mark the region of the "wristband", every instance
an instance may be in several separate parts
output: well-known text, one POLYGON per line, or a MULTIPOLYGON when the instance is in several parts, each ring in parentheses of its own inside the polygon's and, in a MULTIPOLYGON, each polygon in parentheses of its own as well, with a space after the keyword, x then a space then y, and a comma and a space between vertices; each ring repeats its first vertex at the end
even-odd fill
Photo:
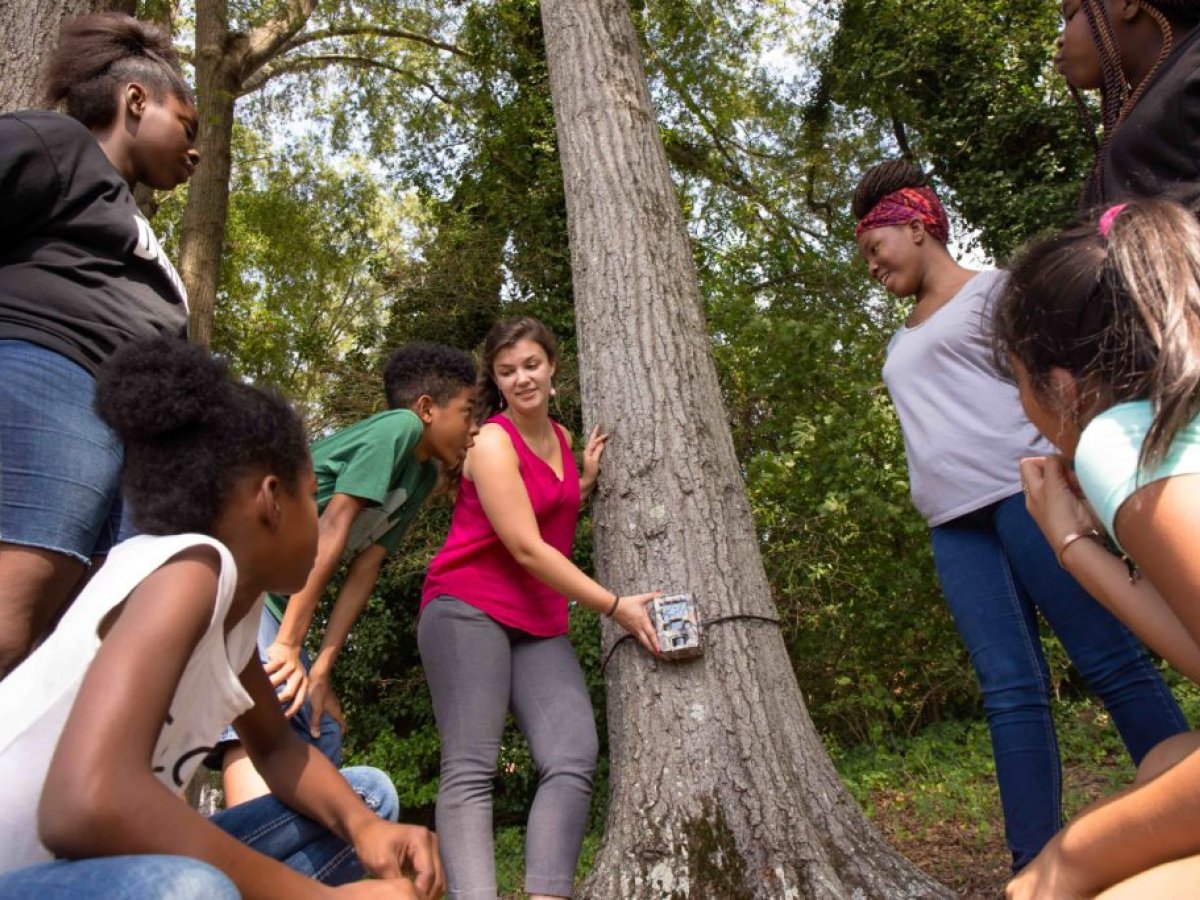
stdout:
POLYGON ((609 609, 603 614, 607 617, 612 618, 618 608, 620 600, 620 596, 614 595, 613 601, 609 609))
POLYGON ((1099 531, 1094 528, 1083 531, 1077 531, 1068 533, 1061 541, 1057 550, 1056 557, 1061 568, 1066 569, 1063 559, 1066 550, 1073 544, 1082 539, 1091 539, 1099 542, 1103 547, 1104 541, 1104 535, 1099 531))

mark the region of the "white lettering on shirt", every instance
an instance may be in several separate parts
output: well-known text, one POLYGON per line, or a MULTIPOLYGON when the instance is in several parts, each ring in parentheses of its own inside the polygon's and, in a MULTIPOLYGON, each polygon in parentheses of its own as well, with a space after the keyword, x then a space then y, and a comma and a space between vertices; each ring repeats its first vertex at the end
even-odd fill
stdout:
POLYGON ((148 221, 141 215, 135 213, 134 218, 138 234, 137 242, 133 252, 139 258, 155 261, 176 291, 186 310, 187 306, 187 295, 185 286, 177 271, 162 249, 148 221))

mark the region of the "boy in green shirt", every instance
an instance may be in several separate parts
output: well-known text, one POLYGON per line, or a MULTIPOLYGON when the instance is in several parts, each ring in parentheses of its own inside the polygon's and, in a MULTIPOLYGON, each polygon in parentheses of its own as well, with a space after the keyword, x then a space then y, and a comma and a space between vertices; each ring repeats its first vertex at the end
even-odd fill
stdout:
MULTIPOLYGON (((384 367, 384 383, 389 409, 315 442, 311 448, 320 512, 316 561, 303 590, 286 599, 268 595, 259 630, 259 652, 293 727, 339 765, 344 718, 330 682, 333 666, 376 583, 382 562, 397 546, 435 484, 441 468, 459 465, 478 430, 475 420, 475 365, 467 353, 436 343, 412 343, 395 350, 384 367), (348 566, 317 655, 310 669, 304 644, 314 611, 332 576, 343 561, 348 566)), ((222 766, 227 807, 267 793, 267 788, 231 731, 226 732, 217 751, 224 748, 222 766)))

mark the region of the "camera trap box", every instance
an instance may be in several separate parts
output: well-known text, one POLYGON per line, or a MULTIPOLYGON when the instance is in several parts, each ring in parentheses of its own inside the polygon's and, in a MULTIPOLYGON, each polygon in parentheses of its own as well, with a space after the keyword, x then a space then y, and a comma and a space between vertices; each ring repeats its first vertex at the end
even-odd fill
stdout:
POLYGON ((696 657, 703 653, 700 617, 696 600, 693 594, 683 592, 663 595, 654 599, 651 604, 651 616, 657 635, 661 657, 672 660, 696 657))

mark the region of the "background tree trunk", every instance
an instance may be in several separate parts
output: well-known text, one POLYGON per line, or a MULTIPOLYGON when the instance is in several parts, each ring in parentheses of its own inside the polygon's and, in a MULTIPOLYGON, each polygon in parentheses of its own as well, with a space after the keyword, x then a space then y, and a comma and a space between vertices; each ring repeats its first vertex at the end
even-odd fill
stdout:
MULTIPOLYGON (((627 0, 542 0, 545 39, 566 193, 584 405, 588 417, 612 432, 595 513, 596 559, 600 581, 623 593, 655 587, 698 593, 706 621, 741 616, 706 627, 706 655, 692 663, 658 663, 628 640, 614 650, 607 675, 611 762, 611 797, 604 844, 582 894, 598 898, 666 898, 929 897, 949 894, 888 847, 844 790, 811 724, 780 635, 735 454, 712 360, 690 247, 648 93, 627 0)), ((618 636, 610 625, 605 632, 606 652, 618 636)))
POLYGON ((232 155, 232 140, 235 101, 241 84, 241 71, 248 48, 247 37, 230 32, 227 0, 197 0, 195 69, 197 105, 200 126, 196 144, 201 156, 201 162, 189 183, 188 197, 181 225, 180 273, 188 292, 189 318, 189 336, 192 341, 207 346, 211 343, 212 327, 228 211, 232 155))
POLYGON ((41 76, 43 64, 57 42, 61 25, 65 19, 81 14, 105 10, 116 10, 131 14, 135 12, 136 0, 6 0, 0 4, 0 112, 42 106, 41 76))

